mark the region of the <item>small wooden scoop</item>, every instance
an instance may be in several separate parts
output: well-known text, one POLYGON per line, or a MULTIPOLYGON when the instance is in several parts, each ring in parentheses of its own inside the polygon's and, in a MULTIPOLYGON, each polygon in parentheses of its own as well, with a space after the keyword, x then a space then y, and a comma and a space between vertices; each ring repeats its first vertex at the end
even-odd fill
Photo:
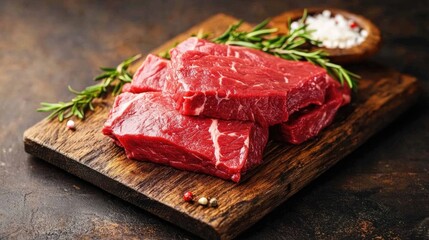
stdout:
MULTIPOLYGON (((322 47, 313 49, 322 49, 329 53, 329 58, 336 63, 349 63, 361 61, 373 55, 379 50, 381 42, 381 37, 380 30, 368 19, 360 15, 354 14, 344 10, 332 8, 307 8, 308 15, 313 15, 321 13, 325 10, 329 10, 333 15, 340 14, 346 18, 352 20, 357 23, 360 28, 365 29, 368 33, 368 35, 362 43, 353 47, 344 49, 336 48, 331 49, 322 47)), ((278 28, 280 33, 287 33, 289 30, 287 25, 289 18, 293 21, 300 19, 305 9, 297 9, 295 10, 288 11, 272 19, 271 25, 278 28)))

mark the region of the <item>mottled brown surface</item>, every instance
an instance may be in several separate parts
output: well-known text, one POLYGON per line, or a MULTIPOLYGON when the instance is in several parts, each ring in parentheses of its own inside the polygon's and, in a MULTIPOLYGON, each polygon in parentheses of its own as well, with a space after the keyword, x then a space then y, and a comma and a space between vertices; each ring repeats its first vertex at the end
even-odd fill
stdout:
MULTIPOLYGON (((40 101, 54 101, 71 97, 64 86, 69 84, 79 89, 91 83, 99 65, 111 65, 137 52, 147 52, 166 40, 215 13, 222 12, 256 22, 291 8, 313 6, 312 1, 296 1, 290 4, 284 1, 260 2, 229 1, 139 2, 124 4, 119 2, 49 1, 1 1, 0 6, 0 68, 3 73, 0 77, 1 89, 0 114, 0 238, 98 238, 192 239, 196 237, 85 182, 38 159, 29 156, 23 151, 22 132, 44 116, 33 112, 40 101)), ((429 171, 428 166, 429 114, 427 61, 428 63, 428 1, 414 1, 411 7, 407 1, 389 1, 387 5, 381 1, 327 1, 331 6, 345 8, 368 17, 380 27, 384 41, 381 51, 374 59, 378 62, 416 76, 420 79, 425 92, 419 103, 360 148, 288 201, 277 208, 239 237, 254 239, 269 238, 273 239, 334 238, 425 239, 429 233, 429 171)))

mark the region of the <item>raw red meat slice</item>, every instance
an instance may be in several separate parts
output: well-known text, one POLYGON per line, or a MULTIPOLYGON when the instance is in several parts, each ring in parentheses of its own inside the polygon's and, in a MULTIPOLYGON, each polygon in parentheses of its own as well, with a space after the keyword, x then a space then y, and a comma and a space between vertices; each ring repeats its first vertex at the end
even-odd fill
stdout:
POLYGON ((123 85, 121 92, 131 92, 131 83, 127 83, 123 85))
POLYGON ((151 91, 162 91, 164 85, 165 77, 167 73, 167 65, 169 61, 165 59, 159 57, 152 54, 149 54, 145 60, 136 72, 133 77, 132 83, 128 89, 123 90, 123 92, 127 92, 137 93, 151 91))
POLYGON ((129 159, 144 160, 167 165, 186 170, 205 173, 238 182, 243 174, 249 169, 261 163, 263 151, 268 139, 268 129, 251 122, 227 121, 214 119, 183 116, 174 109, 172 99, 157 92, 139 93, 141 94, 123 93, 117 97, 103 129, 103 133, 115 139, 116 143, 124 148, 129 159))
POLYGON ((333 120, 336 113, 341 106, 350 103, 350 89, 347 87, 341 87, 339 83, 332 80, 327 90, 325 104, 318 106, 312 106, 302 110, 292 115, 288 122, 283 123, 273 127, 272 132, 280 139, 287 142, 295 144, 299 144, 318 135, 320 131, 329 125, 333 120))
POLYGON ((198 38, 190 38, 171 50, 171 62, 164 91, 173 93, 179 112, 185 115, 197 115, 230 120, 246 120, 255 121, 264 126, 286 122, 291 114, 311 104, 321 105, 324 100, 329 77, 324 69, 307 62, 287 61, 253 49, 216 44, 198 38))
MULTIPOLYGON (((343 91, 343 95, 346 99, 341 103, 348 103, 350 100, 350 90, 347 88, 340 90, 340 84, 328 77, 328 84, 331 88, 327 92, 331 95, 326 97, 326 101, 319 108, 313 105, 295 112, 287 122, 282 123, 273 129, 277 129, 281 134, 276 134, 284 137, 279 138, 285 141, 298 144, 314 136, 330 123, 339 107, 337 104, 340 98, 334 99, 337 94, 332 91, 343 91)), ((186 52, 186 49, 196 49, 207 52, 216 56, 241 54, 240 53, 236 53, 234 48, 217 48, 212 44, 207 44, 203 41, 192 39, 181 43, 177 48, 177 52, 186 52)), ((154 89, 159 88, 158 82, 148 81, 142 78, 137 84, 144 84, 146 88, 150 88, 154 89)), ((261 55, 265 54, 258 51, 254 53, 252 52, 246 53, 248 57, 243 57, 247 61, 251 61, 261 55)), ((159 71, 147 75, 153 76, 163 82, 164 82, 163 75, 165 78, 165 73, 161 76, 156 76, 156 74, 161 75, 159 71)), ((262 66, 267 65, 269 63, 261 61, 262 66)), ((147 64, 146 60, 143 65, 147 64)), ((233 84, 230 88, 234 88, 233 84)), ((240 72, 243 69, 239 69, 240 72)))

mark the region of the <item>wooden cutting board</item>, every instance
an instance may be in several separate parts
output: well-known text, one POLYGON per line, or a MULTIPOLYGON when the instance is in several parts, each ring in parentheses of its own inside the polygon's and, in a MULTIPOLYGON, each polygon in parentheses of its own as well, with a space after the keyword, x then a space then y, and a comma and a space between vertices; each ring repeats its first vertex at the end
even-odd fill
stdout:
MULTIPOLYGON (((385 68, 375 64, 368 63, 363 65, 353 66, 353 70, 362 76, 358 93, 353 98, 352 104, 342 109, 331 126, 326 129, 316 138, 297 146, 273 142, 269 142, 264 155, 264 164, 248 174, 240 184, 236 184, 206 175, 193 173, 145 162, 134 161, 127 159, 122 149, 118 147, 107 137, 101 134, 101 129, 110 108, 113 99, 109 98, 98 103, 94 113, 90 114, 84 122, 77 121, 77 131, 66 130, 64 122, 43 120, 27 130, 24 134, 25 151, 45 160, 117 196, 206 239, 228 239, 233 238, 256 222, 363 143, 371 136, 391 121, 413 103, 417 95, 417 83, 415 78, 385 68), (193 204, 185 203, 182 199, 183 193, 190 190, 200 196, 217 197, 219 202, 219 208, 209 208, 193 204)), ((153 52, 159 52, 166 49, 201 29, 220 35, 231 23, 237 22, 234 18, 219 14, 196 26, 185 33, 173 39, 153 52)))

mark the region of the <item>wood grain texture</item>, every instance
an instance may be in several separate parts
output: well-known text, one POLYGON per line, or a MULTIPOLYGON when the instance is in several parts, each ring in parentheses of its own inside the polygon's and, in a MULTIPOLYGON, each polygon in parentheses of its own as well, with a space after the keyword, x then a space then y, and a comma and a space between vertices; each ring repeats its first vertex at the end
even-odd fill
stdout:
MULTIPOLYGON (((380 30, 368 19, 360 15, 354 14, 345 10, 333 8, 317 8, 307 8, 308 15, 320 14, 322 11, 326 9, 330 10, 333 15, 340 14, 347 18, 357 23, 360 27, 368 32, 368 35, 362 43, 353 47, 345 49, 335 48, 331 49, 327 48, 319 48, 329 53, 329 57, 333 62, 340 63, 349 63, 362 61, 374 55, 379 49, 382 41, 380 30)), ((290 30, 287 27, 287 23, 289 19, 294 20, 300 19, 305 9, 296 9, 285 12, 273 18, 272 23, 277 27, 281 33, 286 33, 290 30)))
MULTIPOLYGON (((358 66, 356 72, 362 75, 360 88, 351 105, 341 110, 333 124, 316 138, 298 146, 294 146, 272 142, 268 144, 264 156, 265 164, 252 171, 252 175, 239 184, 225 181, 210 176, 177 170, 169 167, 143 162, 128 160, 123 151, 101 133, 101 128, 106 118, 113 98, 106 99, 98 104, 94 113, 89 115, 85 121, 77 123, 77 131, 67 131, 62 122, 43 120, 24 132, 24 139, 26 151, 90 182, 97 186, 206 239, 230 239, 246 229, 355 149, 407 108, 416 99, 417 87, 415 78, 375 65, 358 66), (193 204, 182 202, 182 194, 189 189, 201 196, 217 197, 219 201, 219 208, 207 208, 193 204)), ((154 52, 163 50, 201 29, 210 32, 218 33, 236 20, 231 17, 221 14, 213 17, 168 42, 154 52)))

